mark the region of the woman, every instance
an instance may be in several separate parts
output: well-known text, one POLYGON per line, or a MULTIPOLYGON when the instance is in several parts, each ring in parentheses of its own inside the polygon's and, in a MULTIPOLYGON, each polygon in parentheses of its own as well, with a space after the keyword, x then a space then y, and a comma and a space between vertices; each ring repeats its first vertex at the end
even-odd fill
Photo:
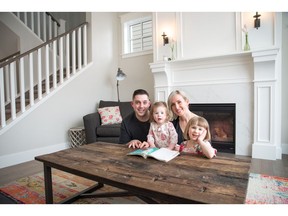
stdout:
POLYGON ((189 100, 184 92, 179 90, 176 90, 171 92, 168 98, 168 106, 171 111, 172 111, 174 120, 172 122, 178 135, 178 144, 182 143, 184 140, 183 134, 185 130, 185 128, 189 120, 193 117, 197 116, 197 115, 190 111, 189 108, 189 100))

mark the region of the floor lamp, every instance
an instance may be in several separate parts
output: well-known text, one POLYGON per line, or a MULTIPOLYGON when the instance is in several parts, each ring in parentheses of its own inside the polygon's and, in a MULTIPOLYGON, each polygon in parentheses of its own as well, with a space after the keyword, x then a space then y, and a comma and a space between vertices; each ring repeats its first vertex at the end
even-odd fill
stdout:
POLYGON ((118 102, 120 102, 119 93, 119 81, 121 81, 125 79, 127 75, 124 73, 123 72, 120 68, 118 68, 117 75, 116 74, 117 84, 117 90, 118 102))

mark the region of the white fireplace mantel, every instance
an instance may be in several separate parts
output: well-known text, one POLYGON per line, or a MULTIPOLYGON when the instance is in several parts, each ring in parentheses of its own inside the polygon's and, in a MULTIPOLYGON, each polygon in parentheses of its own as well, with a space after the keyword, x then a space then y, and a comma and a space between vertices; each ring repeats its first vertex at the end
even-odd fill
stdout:
POLYGON ((240 52, 221 55, 171 61, 162 61, 149 64, 154 78, 155 100, 162 101, 166 101, 170 92, 173 90, 180 89, 186 92, 193 103, 236 103, 236 154, 241 155, 250 155, 254 158, 271 159, 271 160, 280 159, 282 154, 281 145, 281 120, 280 116, 281 110, 281 82, 279 78, 281 77, 281 71, 279 68, 279 49, 275 48, 244 52, 240 52))

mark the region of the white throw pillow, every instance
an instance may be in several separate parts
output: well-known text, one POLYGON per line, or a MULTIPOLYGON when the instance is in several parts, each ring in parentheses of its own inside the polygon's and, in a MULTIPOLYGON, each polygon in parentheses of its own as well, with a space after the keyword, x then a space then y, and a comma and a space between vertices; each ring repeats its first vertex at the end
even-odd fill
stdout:
POLYGON ((101 125, 105 125, 121 123, 122 121, 122 117, 120 111, 119 106, 115 106, 113 107, 108 107, 98 108, 98 113, 100 114, 101 120, 101 125))

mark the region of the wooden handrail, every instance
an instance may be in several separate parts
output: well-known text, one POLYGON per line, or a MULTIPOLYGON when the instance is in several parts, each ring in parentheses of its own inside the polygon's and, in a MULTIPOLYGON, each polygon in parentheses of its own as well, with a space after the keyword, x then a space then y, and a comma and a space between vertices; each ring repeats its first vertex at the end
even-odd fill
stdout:
POLYGON ((51 17, 52 20, 56 22, 58 27, 60 27, 60 23, 58 21, 50 12, 46 12, 47 15, 51 17))
POLYGON ((18 55, 19 56, 14 57, 9 60, 5 62, 0 64, 0 68, 4 67, 14 61, 23 57, 24 56, 25 56, 45 46, 50 43, 51 43, 56 40, 78 29, 87 24, 89 23, 87 22, 85 22, 72 29, 66 32, 51 39, 43 43, 42 44, 31 49, 30 50, 18 55))
POLYGON ((20 51, 18 51, 0 60, 0 63, 5 61, 20 54, 20 51))

